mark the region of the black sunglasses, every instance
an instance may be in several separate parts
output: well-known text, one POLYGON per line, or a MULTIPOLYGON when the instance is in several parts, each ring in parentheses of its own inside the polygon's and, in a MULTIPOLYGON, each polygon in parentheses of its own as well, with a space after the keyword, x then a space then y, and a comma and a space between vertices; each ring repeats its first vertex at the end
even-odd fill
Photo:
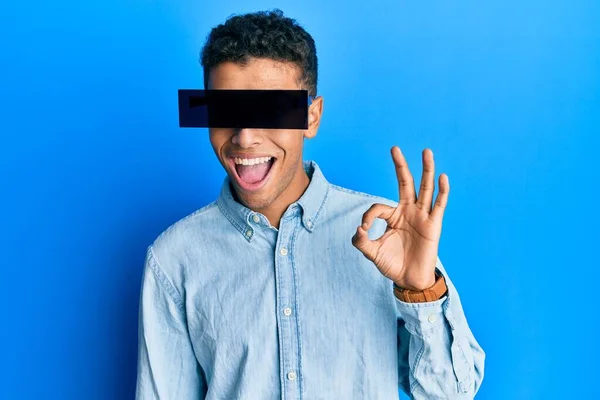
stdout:
POLYGON ((180 89, 178 93, 179 107, 179 127, 216 128, 254 128, 277 129, 308 129, 308 109, 315 97, 309 96, 307 90, 222 90, 180 89))

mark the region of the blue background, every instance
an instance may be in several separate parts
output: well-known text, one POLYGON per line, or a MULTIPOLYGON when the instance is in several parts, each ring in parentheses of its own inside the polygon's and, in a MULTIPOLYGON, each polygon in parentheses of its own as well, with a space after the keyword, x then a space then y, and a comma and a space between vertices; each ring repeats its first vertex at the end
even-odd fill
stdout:
POLYGON ((206 129, 178 129, 176 89, 203 87, 198 54, 210 29, 231 14, 276 7, 300 21, 316 40, 320 65, 319 93, 326 99, 322 126, 316 138, 306 142, 305 159, 317 160, 330 182, 397 200, 397 184, 389 149, 400 145, 418 182, 421 175, 421 152, 426 146, 434 150, 438 171, 449 174, 451 190, 440 248, 441 258, 459 290, 473 332, 487 353, 486 374, 478 399, 574 399, 600 397, 597 374, 599 314, 597 304, 598 175, 596 171, 600 112, 600 3, 596 1, 379 1, 228 2, 113 0, 81 2, 64 0, 51 2, 3 2, 0 6, 0 109, 1 265, 0 294, 2 362, 0 393, 2 399, 131 399, 135 389, 138 293, 146 248, 165 227, 215 199, 225 174, 210 147, 206 129))

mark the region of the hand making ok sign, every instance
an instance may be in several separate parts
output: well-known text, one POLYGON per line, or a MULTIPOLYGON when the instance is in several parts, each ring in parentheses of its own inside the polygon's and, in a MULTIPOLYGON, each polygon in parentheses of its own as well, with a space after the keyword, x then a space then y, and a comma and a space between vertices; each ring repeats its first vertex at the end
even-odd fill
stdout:
POLYGON ((422 154, 423 172, 418 198, 415 192, 414 180, 410 172, 406 161, 399 147, 395 146, 390 150, 395 165, 399 188, 399 202, 397 208, 378 203, 371 206, 363 215, 362 224, 352 238, 352 244, 363 253, 366 258, 373 262, 382 274, 395 282, 399 287, 412 290, 421 290, 431 287, 435 282, 435 271, 442 226, 442 220, 450 189, 447 174, 441 174, 439 178, 439 191, 432 209, 432 201, 435 184, 435 176, 433 154, 431 150, 425 149, 422 154), (387 224, 386 232, 377 240, 369 240, 367 232, 375 218, 383 218, 387 224))

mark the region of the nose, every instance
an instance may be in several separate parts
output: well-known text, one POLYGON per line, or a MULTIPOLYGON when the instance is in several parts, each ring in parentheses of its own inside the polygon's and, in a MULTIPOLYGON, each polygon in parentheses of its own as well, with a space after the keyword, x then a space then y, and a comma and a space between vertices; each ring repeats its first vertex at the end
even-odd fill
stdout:
POLYGON ((232 140, 232 142, 242 148, 249 148, 255 145, 260 144, 261 139, 260 134, 257 130, 253 129, 245 128, 238 128, 234 130, 234 134, 232 140))

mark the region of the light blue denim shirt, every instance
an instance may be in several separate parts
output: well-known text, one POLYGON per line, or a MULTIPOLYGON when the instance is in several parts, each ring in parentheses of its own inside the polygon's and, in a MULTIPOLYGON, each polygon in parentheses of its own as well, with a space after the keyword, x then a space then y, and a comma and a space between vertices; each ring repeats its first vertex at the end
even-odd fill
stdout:
MULTIPOLYGON (((456 289, 438 258, 437 267, 446 279, 449 294, 438 301, 427 303, 404 303, 395 297, 392 283, 352 245, 351 240, 366 210, 376 202, 396 206, 397 202, 329 184, 315 161, 304 161, 304 167, 311 180, 306 192, 285 211, 278 230, 263 216, 235 201, 226 176, 219 198, 170 226, 148 248, 142 282, 139 319, 139 348, 136 399, 287 399, 387 399, 398 399, 400 389, 415 399, 472 399, 479 388, 484 374, 484 353, 470 330, 456 289)), ((376 219, 368 235, 373 240, 385 232, 385 221, 376 219)))

